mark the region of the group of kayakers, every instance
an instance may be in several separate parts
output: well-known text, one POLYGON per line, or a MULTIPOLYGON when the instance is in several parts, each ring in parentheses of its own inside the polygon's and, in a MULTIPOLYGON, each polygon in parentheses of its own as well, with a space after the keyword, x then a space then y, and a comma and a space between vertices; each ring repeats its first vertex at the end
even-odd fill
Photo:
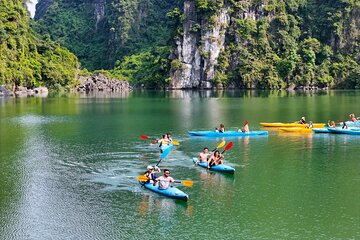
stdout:
MULTIPOLYGON (((297 122, 300 124, 308 124, 307 128, 312 128, 312 121, 309 121, 309 123, 306 122, 305 117, 301 117, 301 119, 297 122)), ((360 117, 358 117, 356 118, 354 113, 349 114, 349 118, 350 117, 349 121, 354 122, 356 122, 360 120, 360 117)), ((327 124, 329 128, 335 128, 336 126, 335 121, 331 120, 329 120, 327 124)), ((338 122, 342 122, 342 127, 343 129, 347 129, 348 127, 346 123, 346 121, 340 121, 338 122)))
MULTIPOLYGON (((175 180, 171 177, 170 176, 171 173, 169 169, 164 169, 163 171, 163 175, 159 177, 156 175, 161 173, 161 169, 156 165, 154 166, 150 165, 146 167, 148 168, 144 174, 147 178, 146 184, 147 183, 151 182, 154 186, 159 185, 159 189, 166 189, 170 187, 170 183, 174 182, 175 180)), ((160 152, 162 153, 165 149, 171 145, 173 141, 170 133, 166 133, 161 136, 163 137, 158 139, 154 142, 159 144, 160 152)))
MULTIPOLYGON (((169 175, 171 174, 169 169, 163 169, 163 173, 160 177, 156 176, 161 173, 161 169, 156 164, 155 166, 149 165, 144 173, 145 179, 145 183, 151 183, 155 186, 158 185, 158 188, 163 190, 169 188, 171 183, 176 181, 169 175)), ((196 160, 195 164, 197 165, 200 163, 206 163, 208 169, 214 166, 221 164, 223 164, 223 159, 224 157, 217 148, 210 152, 208 147, 204 147, 203 151, 198 154, 197 162, 196 160)), ((165 146, 169 146, 173 144, 173 141, 170 133, 167 133, 161 136, 163 137, 154 141, 159 144, 160 149, 165 146)), ((225 145, 225 140, 222 144, 225 145)))
MULTIPOLYGON (((239 132, 243 132, 246 133, 250 132, 249 128, 249 124, 248 126, 249 122, 248 121, 244 121, 244 124, 242 129, 238 129, 237 131, 239 132)), ((215 132, 224 133, 225 131, 225 127, 223 123, 221 123, 219 128, 215 128, 215 132)))

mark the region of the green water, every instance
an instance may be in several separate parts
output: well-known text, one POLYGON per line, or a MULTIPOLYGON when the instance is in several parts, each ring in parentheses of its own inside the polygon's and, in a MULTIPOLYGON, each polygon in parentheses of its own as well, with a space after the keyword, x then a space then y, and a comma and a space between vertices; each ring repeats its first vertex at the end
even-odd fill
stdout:
POLYGON ((241 127, 244 120, 249 120, 250 130, 260 130, 259 122, 293 122, 303 116, 315 122, 346 119, 351 112, 360 115, 359 103, 360 91, 334 91, 311 94, 279 92, 133 92, 128 95, 102 98, 86 98, 77 96, 42 98, 12 99, 0 99, 0 239, 240 239, 360 239, 360 145, 360 136, 316 134, 281 134, 270 130, 269 136, 225 139, 235 144, 225 155, 226 163, 236 168, 234 176, 208 172, 204 169, 192 166, 191 159, 205 146, 214 147, 223 139, 189 138, 187 130, 205 130, 216 127, 222 121, 229 130, 241 127), (174 179, 193 179, 194 187, 177 186, 191 196, 187 203, 166 198, 139 187, 136 178, 150 164, 154 164, 160 159, 157 147, 138 137, 143 134, 156 138, 168 130, 173 134, 173 138, 181 143, 159 164, 161 168, 170 167, 174 179))

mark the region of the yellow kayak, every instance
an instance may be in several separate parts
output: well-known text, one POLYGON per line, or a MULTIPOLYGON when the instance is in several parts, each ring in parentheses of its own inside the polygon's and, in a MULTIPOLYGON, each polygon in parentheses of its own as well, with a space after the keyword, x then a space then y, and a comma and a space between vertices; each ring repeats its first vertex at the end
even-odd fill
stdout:
MULTIPOLYGON (((261 123, 259 124, 263 127, 280 127, 285 128, 292 127, 305 128, 309 125, 305 124, 293 123, 282 123, 278 122, 280 123, 261 123)), ((324 123, 313 123, 313 128, 321 128, 325 127, 326 124, 324 123)))
POLYGON ((290 127, 288 128, 279 128, 279 131, 284 132, 300 133, 312 133, 312 129, 311 128, 295 127, 290 127))

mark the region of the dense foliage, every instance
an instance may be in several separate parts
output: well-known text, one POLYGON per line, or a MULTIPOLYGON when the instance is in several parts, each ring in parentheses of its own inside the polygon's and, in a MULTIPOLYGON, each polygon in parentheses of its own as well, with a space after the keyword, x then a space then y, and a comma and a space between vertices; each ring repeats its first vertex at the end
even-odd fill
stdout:
MULTIPOLYGON (((231 22, 227 35, 227 45, 219 60, 216 81, 224 83, 232 83, 247 88, 282 88, 292 86, 310 86, 348 88, 360 88, 360 2, 355 0, 326 1, 322 0, 275 0, 271 1, 229 1, 231 12, 231 22), (254 13, 263 16, 252 18, 244 18, 243 15, 246 9, 252 9, 254 13)), ((225 3, 220 0, 197 0, 197 4, 200 14, 210 19, 225 3)))
MULTIPOLYGON (((310 86, 348 88, 360 88, 360 1, 354 0, 193 0, 196 4, 196 11, 198 15, 198 22, 192 25, 191 31, 199 35, 211 28, 212 21, 222 8, 229 8, 230 22, 226 32, 225 50, 221 53, 216 66, 216 76, 214 82, 246 88, 269 88, 273 89, 300 86, 310 86)), ((39 16, 35 28, 39 33, 51 35, 52 39, 67 47, 78 56, 83 66, 91 70, 103 68, 108 69, 115 67, 113 74, 127 79, 136 85, 143 85, 147 87, 163 87, 169 80, 170 69, 181 68, 181 62, 177 59, 169 61, 169 49, 175 49, 175 40, 181 39, 183 32, 184 11, 182 0, 112 0, 100 1, 78 0, 54 0, 43 16, 39 16)), ((205 53, 201 58, 209 58, 205 53)))
POLYGON ((133 54, 138 55, 149 51, 154 47, 161 47, 168 46, 172 38, 173 24, 165 14, 178 4, 174 1, 162 0, 115 0, 99 1, 96 5, 95 1, 81 0, 55 0, 47 9, 43 16, 36 16, 37 19, 35 27, 36 31, 42 34, 49 34, 52 38, 76 54, 84 68, 91 70, 113 68, 116 61, 133 54))
POLYGON ((4 84, 10 87, 19 86, 33 87, 40 86, 44 86, 52 87, 58 84, 62 86, 72 84, 75 80, 76 72, 79 65, 76 56, 71 53, 66 49, 51 41, 47 35, 42 40, 34 34, 30 28, 29 21, 29 15, 24 6, 23 0, 0 0, 0 85, 4 84))

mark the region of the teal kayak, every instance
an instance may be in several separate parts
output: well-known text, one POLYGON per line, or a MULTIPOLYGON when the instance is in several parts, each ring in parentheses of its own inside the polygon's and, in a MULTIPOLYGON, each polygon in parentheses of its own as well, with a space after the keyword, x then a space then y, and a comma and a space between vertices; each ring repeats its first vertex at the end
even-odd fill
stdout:
POLYGON ((188 132, 190 136, 194 136, 213 137, 223 137, 242 136, 249 136, 264 135, 268 135, 268 131, 253 131, 247 132, 229 131, 222 132, 208 131, 190 131, 188 132))
MULTIPOLYGON (((214 171, 223 172, 233 174, 235 173, 235 169, 227 165, 223 164, 219 164, 219 165, 212 166, 209 170, 214 171)), ((205 168, 207 168, 207 163, 205 162, 200 162, 199 161, 198 166, 205 168)), ((193 159, 194 164, 195 162, 196 164, 197 159, 195 156, 193 159)))
POLYGON ((323 128, 312 128, 312 131, 315 133, 330 133, 327 127, 323 128))
POLYGON ((328 130, 332 133, 341 134, 358 135, 360 135, 360 128, 350 128, 346 129, 336 128, 329 128, 328 130))
POLYGON ((170 187, 166 189, 159 189, 157 185, 153 187, 153 183, 141 183, 140 181, 140 184, 144 186, 146 188, 154 192, 156 192, 162 195, 166 196, 170 198, 178 199, 180 200, 187 201, 189 197, 187 194, 175 187, 170 187))
MULTIPOLYGON (((349 121, 344 122, 346 123, 347 127, 360 127, 360 121, 353 121, 355 122, 349 121)), ((343 122, 340 122, 340 126, 343 126, 343 122)))

